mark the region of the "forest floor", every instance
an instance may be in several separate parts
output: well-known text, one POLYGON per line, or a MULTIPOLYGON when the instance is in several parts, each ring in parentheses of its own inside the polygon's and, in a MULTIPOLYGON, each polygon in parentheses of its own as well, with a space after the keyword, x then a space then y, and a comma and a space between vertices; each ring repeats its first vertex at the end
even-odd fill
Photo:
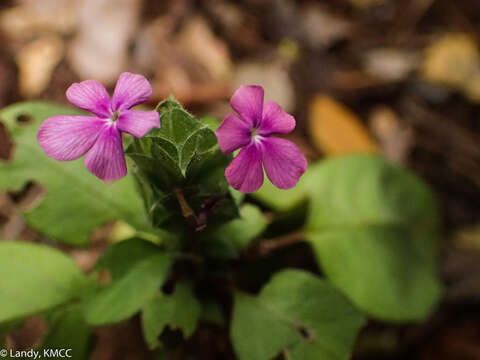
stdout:
MULTIPOLYGON (((1 1, 0 11, 0 107, 22 100, 35 99, 66 103, 65 90, 72 82, 93 77, 113 87, 118 72, 123 69, 145 74, 152 80, 154 91, 152 105, 172 93, 194 113, 223 117, 229 110, 228 100, 233 88, 244 83, 263 84, 268 97, 277 101, 297 118, 297 129, 292 136, 311 160, 352 152, 379 152, 392 161, 411 169, 430 185, 438 196, 443 222, 442 274, 448 290, 442 303, 427 323, 400 327, 371 322, 361 334, 354 359, 480 359, 480 51, 480 2, 476 0, 329 0, 317 1, 271 0, 215 1, 209 0, 121 1, 119 6, 99 12, 92 0, 81 0, 92 4, 86 13, 78 13, 73 2, 57 0, 39 0, 27 2, 1 1), (115 42, 108 37, 109 31, 115 34, 115 42)), ((144 347, 137 335, 131 335, 138 324, 133 323, 101 330, 97 359, 133 359, 148 358, 138 350, 144 347), (122 349, 112 349, 112 343, 121 344, 122 349)), ((205 324, 191 339, 191 348, 204 348, 204 359, 227 359, 231 357, 231 347, 224 329, 205 324)), ((37 235, 18 218, 18 209, 23 197, 0 194, 0 237, 21 236, 34 239, 37 235)), ((22 342, 34 341, 36 325, 34 319, 13 336, 12 341, 22 342)), ((4 130, 0 124, 0 158, 7 158, 11 150, 4 130)), ((87 268, 102 249, 94 246, 84 260, 87 268)))

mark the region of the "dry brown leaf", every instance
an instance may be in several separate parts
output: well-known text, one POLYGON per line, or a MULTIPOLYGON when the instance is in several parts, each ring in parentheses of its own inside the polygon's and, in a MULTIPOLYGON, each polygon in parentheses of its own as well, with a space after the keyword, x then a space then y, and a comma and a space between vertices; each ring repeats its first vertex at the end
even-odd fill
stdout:
POLYGON ((329 155, 334 155, 352 153, 369 153, 378 151, 378 146, 370 135, 368 131, 362 123, 360 119, 347 108, 330 97, 322 95, 317 95, 310 104, 310 110, 309 121, 310 135, 315 146, 320 150, 329 155))
POLYGON ((83 0, 28 0, 22 2, 17 6, 5 9, 0 14, 0 28, 8 37, 16 39, 24 39, 29 38, 34 34, 41 32, 56 32, 64 34, 72 33, 78 21, 78 9, 83 0))
POLYGON ((161 16, 144 28, 135 41, 134 62, 135 68, 140 69, 145 73, 154 73, 152 83, 154 100, 160 100, 173 93, 178 100, 185 104, 203 104, 224 99, 229 95, 229 82, 233 66, 231 62, 229 53, 224 43, 211 32, 206 21, 199 17, 194 18, 186 23, 181 29, 179 34, 174 35, 175 23, 170 16, 161 16), (205 52, 205 48, 211 49, 205 52))
POLYGON ((233 67, 227 45, 214 35, 206 21, 200 17, 195 17, 187 22, 178 36, 178 44, 183 50, 194 58, 207 69, 212 77, 217 81, 229 81, 231 77, 233 67))
POLYGON ((373 133, 379 141, 384 156, 393 162, 401 164, 405 162, 413 144, 413 136, 412 129, 401 122, 397 114, 390 108, 382 105, 381 105, 374 108, 369 118, 369 124, 373 133))
POLYGON ((332 44, 345 38, 351 34, 351 24, 346 20, 335 15, 316 3, 308 3, 302 8, 300 16, 299 27, 306 41, 313 49, 318 50, 324 49, 332 44))
POLYGON ((19 72, 19 84, 20 92, 23 96, 28 98, 38 96, 43 92, 50 82, 53 71, 64 55, 64 44, 62 39, 58 36, 53 35, 49 35, 40 38, 26 45, 18 54, 16 59, 19 72))
POLYGON ((294 86, 291 80, 288 72, 288 68, 279 61, 273 61, 269 62, 248 62, 242 63, 237 66, 233 84, 234 90, 240 86, 252 84, 261 85, 265 90, 265 99, 275 101, 279 104, 288 112, 292 111, 295 107, 296 100, 294 86))
POLYGON ((46 319, 40 315, 36 315, 25 319, 20 327, 9 333, 6 340, 6 344, 9 349, 16 350, 25 350, 39 347, 47 336, 48 326, 46 319))
POLYGON ((416 67, 418 62, 417 54, 413 52, 405 50, 393 48, 377 48, 366 53, 363 60, 366 72, 383 80, 390 81, 397 81, 402 80, 408 76, 416 67))
POLYGON ((0 239, 6 240, 10 240, 17 239, 24 230, 26 226, 23 217, 21 213, 9 196, 5 192, 0 192, 0 239))
POLYGON ((137 28, 140 9, 140 0, 119 0, 115 1, 101 0, 84 0, 79 11, 79 27, 77 35, 70 45, 68 56, 69 62, 76 74, 82 79, 95 79, 107 85, 113 85, 119 74, 126 69, 128 61, 128 46, 137 28))

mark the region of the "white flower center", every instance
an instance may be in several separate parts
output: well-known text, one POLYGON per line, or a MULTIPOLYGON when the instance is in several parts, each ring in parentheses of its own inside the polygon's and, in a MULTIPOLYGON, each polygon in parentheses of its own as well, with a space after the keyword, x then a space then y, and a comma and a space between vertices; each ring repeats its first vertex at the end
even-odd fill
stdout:
POLYGON ((120 111, 115 111, 117 112, 112 113, 111 118, 110 118, 112 122, 116 122, 118 119, 120 115, 120 111))

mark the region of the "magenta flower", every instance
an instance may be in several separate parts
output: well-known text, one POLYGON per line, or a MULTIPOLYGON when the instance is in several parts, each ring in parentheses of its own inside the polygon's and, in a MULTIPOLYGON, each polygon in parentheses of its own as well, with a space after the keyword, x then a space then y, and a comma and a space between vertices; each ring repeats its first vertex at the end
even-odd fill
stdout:
POLYGON ((231 186, 240 191, 246 193, 258 190, 264 182, 263 167, 271 182, 280 189, 287 189, 295 186, 307 167, 307 161, 299 148, 293 143, 288 140, 271 136, 276 133, 281 134, 290 133, 295 127, 295 121, 294 117, 284 112, 278 104, 272 101, 264 101, 264 89, 260 86, 241 86, 234 94, 231 99, 231 106, 241 117, 230 114, 224 119, 216 132, 220 148, 223 153, 230 153, 242 147, 242 149, 225 171, 225 175, 231 186))
POLYGON ((134 106, 144 102, 152 96, 152 89, 147 79, 143 76, 125 72, 121 74, 117 82, 112 99, 102 84, 94 80, 89 80, 72 84, 67 90, 66 95, 69 102, 81 109, 90 111, 95 116, 84 116, 62 115, 54 116, 45 120, 40 127, 37 138, 40 145, 48 156, 60 161, 69 161, 77 159, 86 154, 84 163, 88 170, 103 181, 113 181, 124 177, 127 172, 122 143, 122 132, 128 133, 138 138, 142 137, 153 128, 161 127, 158 111, 146 111, 130 110, 134 106))

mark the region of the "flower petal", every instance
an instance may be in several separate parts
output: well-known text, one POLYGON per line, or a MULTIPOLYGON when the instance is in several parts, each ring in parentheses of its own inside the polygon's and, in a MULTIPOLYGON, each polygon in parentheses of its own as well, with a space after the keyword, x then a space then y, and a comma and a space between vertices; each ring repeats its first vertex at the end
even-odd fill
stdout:
POLYGON ((273 137, 269 137, 262 140, 261 144, 262 148, 262 159, 266 174, 272 183, 280 189, 286 189, 294 187, 297 183, 300 177, 305 171, 307 166, 307 162, 301 150, 293 143, 285 139, 273 137))
POLYGON ((259 134, 263 136, 267 136, 276 133, 284 134, 289 133, 294 130, 296 123, 294 117, 286 113, 276 102, 272 101, 265 101, 263 109, 263 115, 261 123, 259 127, 259 134))
POLYGON ((260 124, 262 117, 263 104, 264 96, 264 91, 261 86, 251 85, 244 86, 237 89, 233 95, 231 99, 231 105, 233 109, 237 112, 244 121, 248 122, 250 126, 256 127, 260 124))
POLYGON ((120 114, 117 122, 117 126, 120 131, 126 132, 138 138, 142 137, 152 129, 160 127, 160 122, 159 113, 156 111, 147 111, 127 110, 123 110, 120 114))
POLYGON ((94 144, 101 130, 105 125, 106 121, 95 117, 80 116, 58 115, 46 119, 40 126, 37 136, 38 142, 48 156, 60 161, 68 161, 76 159, 84 155, 94 144))
POLYGON ((241 192, 245 193, 257 191, 263 183, 264 178, 261 160, 261 151, 257 144, 255 143, 242 149, 229 166, 226 168, 225 175, 230 185, 241 192))
POLYGON ((128 72, 123 72, 120 76, 117 82, 112 99, 112 107, 113 111, 129 109, 134 106, 148 100, 152 94, 152 88, 149 82, 144 76, 130 73, 128 72))
POLYGON ((70 103, 71 103, 77 107, 91 112, 100 117, 104 118, 108 118, 110 114, 110 97, 104 86, 99 82, 95 80, 88 80, 78 83, 74 83, 66 90, 66 96, 70 103))
POLYGON ((117 180, 125 176, 127 172, 124 154, 123 151, 121 134, 114 124, 109 126, 105 126, 94 145, 90 150, 84 160, 85 165, 89 171, 99 178, 105 181, 112 181, 117 180))
POLYGON ((216 134, 220 148, 223 153, 230 153, 239 148, 245 146, 249 144, 251 140, 251 132, 250 127, 248 124, 237 117, 231 114, 224 119, 216 131, 216 134))

